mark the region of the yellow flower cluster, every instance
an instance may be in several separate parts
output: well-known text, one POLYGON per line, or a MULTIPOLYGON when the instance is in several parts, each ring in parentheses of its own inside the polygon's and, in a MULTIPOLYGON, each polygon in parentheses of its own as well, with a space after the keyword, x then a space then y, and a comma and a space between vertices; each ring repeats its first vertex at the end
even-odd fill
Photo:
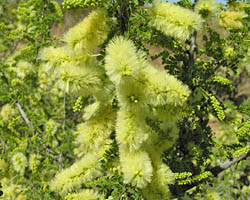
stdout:
POLYGON ((33 71, 34 73, 34 67, 31 63, 24 61, 22 61, 22 60, 18 62, 16 67, 14 67, 10 68, 10 70, 15 72, 20 79, 24 79, 26 75, 32 72, 33 71))
POLYGON ((73 9, 86 8, 102 6, 103 3, 107 1, 105 0, 64 0, 62 4, 63 8, 68 9, 73 9))
POLYGON ((143 189, 145 197, 149 199, 163 199, 170 196, 168 185, 174 183, 174 177, 171 171, 166 165, 162 163, 161 158, 162 152, 171 146, 177 137, 178 129, 176 125, 177 119, 181 117, 181 113, 179 107, 183 106, 189 94, 189 89, 174 77, 163 71, 157 70, 147 62, 144 55, 141 51, 137 51, 132 41, 128 40, 123 37, 118 37, 113 39, 106 48, 105 67, 108 76, 115 86, 116 90, 116 94, 120 108, 117 115, 116 126, 116 140, 119 146, 121 170, 123 174, 125 183, 131 183, 132 185, 143 189), (159 123, 160 127, 163 132, 163 136, 158 135, 146 121, 151 118, 159 123), (165 139, 168 134, 169 138, 165 139))
POLYGON ((214 16, 218 9, 218 7, 216 3, 216 0, 201 0, 197 2, 195 6, 195 12, 196 12, 202 16, 204 18, 211 16, 214 16))
POLYGON ((1 190, 3 194, 0 196, 0 200, 26 200, 26 196, 21 193, 25 190, 24 189, 21 185, 13 183, 10 179, 6 178, 4 178, 0 181, 1 185, 1 190))
MULTIPOLYGON (((89 105, 87 108, 88 115, 84 114, 86 121, 78 125, 77 130, 75 133, 75 143, 79 146, 75 149, 75 153, 80 159, 76 162, 70 167, 57 174, 53 181, 51 183, 51 189, 55 191, 60 192, 61 195, 65 195, 69 192, 75 191, 76 189, 80 189, 82 184, 87 183, 93 180, 98 177, 102 176, 104 172, 102 170, 99 161, 105 152, 107 150, 111 148, 111 144, 110 135, 114 130, 114 124, 116 113, 112 110, 111 106, 104 106, 106 105, 96 106, 100 103, 96 101, 95 103, 89 105)), ((91 190, 84 190, 77 193, 73 193, 66 196, 66 199, 102 199, 103 197, 97 193, 91 190)))
MULTIPOLYGON (((50 188, 68 199, 102 199, 102 195, 90 190, 82 190, 82 185, 90 182, 99 177, 104 176, 105 172, 100 166, 106 152, 110 150, 114 141, 110 134, 115 132, 115 140, 118 144, 119 158, 111 163, 107 173, 111 175, 117 173, 123 175, 124 183, 143 189, 143 193, 147 199, 166 199, 171 195, 168 186, 174 183, 174 176, 169 167, 162 162, 161 158, 162 152, 172 146, 178 136, 177 122, 182 116, 182 109, 190 93, 188 87, 171 75, 155 68, 147 62, 144 53, 137 50, 133 42, 121 36, 113 39, 107 46, 104 67, 99 66, 97 60, 89 53, 101 42, 93 43, 84 36, 92 33, 87 31, 89 26, 97 32, 101 29, 95 29, 95 19, 90 24, 85 22, 72 28, 65 37, 68 46, 43 50, 40 56, 47 62, 44 67, 46 72, 53 71, 59 79, 58 84, 64 85, 66 91, 75 91, 82 96, 91 95, 95 101, 84 108, 83 123, 79 124, 75 133, 75 142, 77 146, 74 151, 79 160, 70 167, 57 174, 50 184, 50 188), (150 121, 157 121, 161 135, 154 128, 150 121), (119 109, 113 109, 113 99, 117 100, 119 109)), ((90 18, 95 18, 97 14, 92 14, 90 18)), ((104 41, 98 36, 100 42, 104 41)))
POLYGON ((37 154, 31 154, 29 160, 29 168, 32 172, 36 172, 41 162, 41 160, 42 156, 37 154))
POLYGON ((208 96, 210 100, 212 107, 214 110, 219 120, 223 121, 225 117, 225 114, 222 107, 221 107, 220 103, 216 98, 214 95, 210 94, 208 94, 208 96))
POLYGON ((107 34, 109 31, 109 27, 107 23, 109 20, 106 15, 106 13, 103 9, 98 9, 98 10, 91 12, 88 17, 74 27, 72 28, 65 34, 64 39, 67 44, 74 49, 74 54, 75 52, 78 56, 84 53, 95 51, 96 47, 103 43, 106 39, 107 38, 107 34))
POLYGON ((242 20, 243 18, 247 17, 247 14, 245 12, 241 11, 223 11, 225 12, 221 12, 219 16, 219 24, 227 29, 238 29, 243 27, 242 20))
POLYGON ((192 30, 197 30, 201 29, 203 21, 200 15, 188 9, 179 6, 172 3, 163 2, 160 0, 156 0, 153 2, 153 6, 150 14, 152 19, 150 23, 165 34, 169 36, 175 37, 181 40, 184 40, 189 39, 192 30))
POLYGON ((8 120, 15 112, 11 105, 9 104, 4 104, 6 105, 2 106, 0 113, 0 117, 1 116, 3 120, 8 120))
POLYGON ((182 83, 172 76, 165 72, 161 72, 152 66, 145 60, 145 56, 141 51, 137 51, 131 40, 126 40, 122 37, 118 37, 111 41, 106 50, 107 54, 105 58, 105 66, 106 72, 111 80, 117 88, 117 94, 119 102, 124 106, 132 106, 134 110, 138 107, 143 107, 147 104, 152 104, 155 106, 161 106, 171 104, 175 106, 183 104, 186 100, 189 95, 189 91, 187 87, 182 84, 182 83))
POLYGON ((20 173, 20 175, 24 175, 25 169, 28 165, 27 159, 25 155, 23 153, 19 152, 13 155, 11 160, 13 165, 14 170, 20 173))
POLYGON ((241 148, 235 151, 233 155, 238 158, 245 154, 247 154, 250 150, 250 146, 248 145, 246 146, 241 148))
POLYGON ((109 139, 110 134, 114 131, 114 121, 116 116, 114 111, 113 111, 111 107, 107 107, 103 106, 105 107, 100 107, 100 109, 99 110, 95 110, 91 118, 87 121, 78 125, 77 131, 75 132, 76 140, 75 139, 76 143, 78 146, 75 150, 75 154, 76 152, 77 156, 81 156, 87 153, 94 153, 99 155, 101 157, 105 150, 110 148, 110 144, 113 142, 109 139))
POLYGON ((75 93, 82 96, 94 96, 97 98, 103 98, 103 91, 102 87, 109 88, 109 81, 104 80, 105 72, 98 64, 94 55, 92 55, 93 51, 106 40, 109 29, 108 23, 109 19, 106 15, 106 12, 102 9, 98 9, 93 11, 81 22, 67 32, 64 36, 65 45, 60 47, 48 47, 39 52, 39 58, 45 61, 41 67, 41 71, 48 74, 54 74, 56 81, 56 87, 68 93, 75 93))
POLYGON ((96 178, 101 176, 103 174, 101 170, 100 165, 98 162, 98 156, 94 154, 88 153, 90 154, 87 154, 82 158, 76 162, 70 167, 64 170, 60 173, 56 175, 56 176, 52 181, 50 185, 50 188, 54 191, 58 192, 62 195, 71 192, 76 189, 80 189, 82 185, 83 184, 88 182, 96 178))

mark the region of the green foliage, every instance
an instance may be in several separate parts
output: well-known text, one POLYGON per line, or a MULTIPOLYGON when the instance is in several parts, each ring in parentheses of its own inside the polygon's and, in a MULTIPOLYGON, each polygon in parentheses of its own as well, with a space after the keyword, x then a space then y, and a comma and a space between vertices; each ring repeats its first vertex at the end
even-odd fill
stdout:
POLYGON ((126 200, 132 199, 135 200, 140 200, 144 199, 142 195, 140 190, 129 185, 123 183, 123 179, 122 176, 121 176, 118 175, 109 177, 111 176, 102 177, 91 183, 86 185, 88 187, 98 187, 100 190, 101 191, 105 193, 111 193, 109 200, 110 199, 116 199, 118 198, 126 200))
POLYGON ((218 117, 218 119, 222 121, 225 117, 224 111, 223 111, 222 107, 221 107, 219 102, 216 98, 216 97, 211 94, 207 94, 208 97, 210 102, 211 102, 211 105, 215 112, 217 117, 218 117))
POLYGON ((240 157, 245 154, 249 154, 248 153, 250 150, 250 146, 249 145, 247 146, 242 148, 237 150, 237 151, 234 152, 234 156, 238 158, 239 157, 240 157))
POLYGON ((103 2, 104 4, 106 0, 67 0, 63 1, 63 5, 62 3, 63 8, 67 9, 84 8, 94 7, 98 7, 103 5, 103 2))
POLYGON ((212 173, 209 171, 205 172, 202 172, 204 173, 191 177, 189 177, 183 180, 178 180, 177 183, 179 185, 185 185, 190 184, 192 183, 201 181, 210 177, 211 175, 212 177, 212 173))
POLYGON ((175 179, 178 179, 176 180, 180 179, 184 179, 193 175, 192 174, 191 172, 183 172, 181 173, 175 173, 174 176, 175 174, 175 179))
POLYGON ((77 98, 79 99, 77 99, 73 108, 74 113, 75 112, 80 111, 83 107, 83 99, 80 95, 80 97, 77 98))
POLYGON ((214 76, 212 79, 213 82, 220 84, 220 85, 229 87, 230 90, 232 90, 232 85, 231 81, 226 78, 219 76, 214 76))
POLYGON ((241 124, 241 125, 236 132, 236 134, 240 137, 244 137, 249 138, 250 136, 249 131, 250 133, 250 119, 248 119, 248 120, 241 124))
POLYGON ((240 105, 239 107, 239 111, 249 116, 250 116, 250 101, 249 100, 245 103, 240 105))

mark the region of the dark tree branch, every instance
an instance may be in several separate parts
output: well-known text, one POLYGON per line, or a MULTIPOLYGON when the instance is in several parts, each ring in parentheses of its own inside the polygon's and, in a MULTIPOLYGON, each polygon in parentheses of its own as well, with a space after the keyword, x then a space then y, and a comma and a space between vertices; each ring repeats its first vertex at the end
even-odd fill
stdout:
MULTIPOLYGON (((197 39, 197 31, 193 30, 192 31, 190 41, 191 42, 190 45, 189 54, 189 58, 188 67, 191 67, 194 63, 195 59, 194 55, 197 50, 196 37, 197 39)), ((195 5, 198 1, 199 0, 194 0, 193 8, 194 10, 195 5)))
MULTIPOLYGON (((235 157, 231 158, 233 159, 228 159, 220 163, 216 166, 212 167, 207 167, 205 171, 210 171, 213 175, 215 177, 219 176, 218 175, 218 174, 231 167, 232 165, 237 164, 241 161, 246 159, 249 155, 250 157, 250 150, 248 153, 243 155, 237 158, 235 157)), ((185 191, 187 191, 194 187, 198 185, 198 183, 196 182, 193 183, 189 185, 186 185, 185 191)), ((248 145, 250 145, 249 143, 248 145)))
POLYGON ((119 18, 120 22, 120 26, 121 32, 124 36, 124 34, 128 29, 128 22, 130 15, 130 13, 127 1, 123 0, 119 0, 118 3, 120 8, 118 12, 119 14, 118 18, 119 18))
POLYGON ((193 30, 191 35, 191 39, 190 39, 191 41, 189 53, 189 67, 191 67, 194 63, 195 60, 194 55, 197 50, 197 46, 196 42, 197 32, 194 30, 193 30))
POLYGON ((212 171, 211 172, 215 177, 219 175, 218 174, 225 170, 229 168, 233 165, 240 162, 240 161, 245 160, 249 155, 250 157, 250 152, 248 152, 248 153, 241 156, 237 158, 238 157, 234 157, 231 159, 227 159, 227 160, 220 163, 218 165, 211 168, 211 167, 206 170, 212 171))

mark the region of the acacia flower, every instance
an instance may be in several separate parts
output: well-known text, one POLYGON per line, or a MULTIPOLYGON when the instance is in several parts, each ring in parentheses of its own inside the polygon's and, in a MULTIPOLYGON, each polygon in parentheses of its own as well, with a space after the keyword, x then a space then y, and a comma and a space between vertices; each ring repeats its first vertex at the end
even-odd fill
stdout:
POLYGON ((108 32, 109 32, 109 27, 107 23, 109 20, 104 9, 98 9, 96 10, 91 12, 87 17, 83 19, 83 21, 79 23, 68 31, 64 36, 64 41, 73 49, 75 54, 80 55, 86 53, 90 53, 93 51, 106 40, 108 32))
POLYGON ((195 8, 195 12, 196 12, 202 16, 204 18, 211 16, 213 16, 216 12, 218 9, 218 7, 216 3, 216 0, 200 0, 196 3, 195 8))
POLYGON ((139 188, 143 188, 147 186, 151 181, 153 172, 151 161, 147 153, 143 151, 136 151, 138 152, 126 153, 122 153, 120 154, 120 158, 121 166, 125 183, 130 183, 134 186, 138 187, 139 188))
POLYGON ((203 20, 202 19, 200 15, 188 9, 179 6, 172 3, 163 2, 159 0, 154 0, 153 5, 150 15, 151 15, 151 24, 156 27, 157 30, 161 31, 165 34, 169 36, 175 37, 179 39, 184 40, 189 39, 192 30, 197 30, 201 29, 203 20))
POLYGON ((12 115, 13 115, 15 111, 14 110, 11 106, 10 104, 6 104, 2 106, 0 113, 0 115, 3 119, 4 120, 8 120, 11 116, 12 115))
POLYGON ((180 106, 184 104, 188 97, 190 92, 187 86, 177 79, 172 75, 168 74, 167 72, 163 72, 153 67, 149 64, 148 65, 148 66, 143 69, 142 73, 144 73, 145 85, 147 87, 148 91, 148 96, 147 100, 149 101, 148 103, 158 106, 166 105, 168 104, 176 106, 180 106))
POLYGON ((80 124, 77 129, 75 133, 76 137, 76 142, 79 146, 78 148, 80 152, 84 153, 89 152, 98 152, 98 149, 103 146, 109 141, 107 140, 114 128, 115 113, 113 112, 111 108, 106 108, 106 110, 102 110, 103 112, 90 120, 80 124))
POLYGON ((245 12, 241 11, 224 11, 219 14, 219 24, 227 29, 238 29, 243 27, 243 26, 242 22, 243 18, 247 17, 247 14, 245 12))
POLYGON ((15 154, 14 154, 11 159, 13 166, 14 170, 20 173, 20 175, 23 175, 26 167, 28 166, 27 158, 26 157, 23 153, 19 152, 15 154))
POLYGON ((137 113, 132 112, 124 109, 121 109, 118 113, 117 121, 116 126, 116 139, 118 143, 118 144, 127 146, 130 152, 137 150, 140 148, 145 139, 146 131, 146 126, 145 119, 137 113))
POLYGON ((75 189, 80 189, 81 185, 94 179, 102 175, 101 169, 99 164, 98 163, 98 156, 94 154, 88 153, 90 154, 87 154, 81 159, 68 168, 57 174, 53 180, 51 181, 50 186, 51 190, 59 192, 66 194, 69 192, 73 191, 75 189))
POLYGON ((140 66, 137 54, 137 52, 136 48, 131 40, 128 40, 123 37, 119 36, 121 37, 117 37, 111 41, 108 45, 106 49, 105 66, 105 67, 107 74, 111 80, 115 85, 119 85, 122 79, 122 78, 127 77, 135 76, 140 66))

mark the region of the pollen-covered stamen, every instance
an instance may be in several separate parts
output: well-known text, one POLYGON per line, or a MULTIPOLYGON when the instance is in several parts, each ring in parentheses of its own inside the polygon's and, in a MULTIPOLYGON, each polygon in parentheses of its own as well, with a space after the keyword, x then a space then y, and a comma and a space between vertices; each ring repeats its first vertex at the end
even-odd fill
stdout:
POLYGON ((130 98, 130 102, 137 104, 139 101, 139 99, 132 95, 133 96, 128 97, 130 98))

